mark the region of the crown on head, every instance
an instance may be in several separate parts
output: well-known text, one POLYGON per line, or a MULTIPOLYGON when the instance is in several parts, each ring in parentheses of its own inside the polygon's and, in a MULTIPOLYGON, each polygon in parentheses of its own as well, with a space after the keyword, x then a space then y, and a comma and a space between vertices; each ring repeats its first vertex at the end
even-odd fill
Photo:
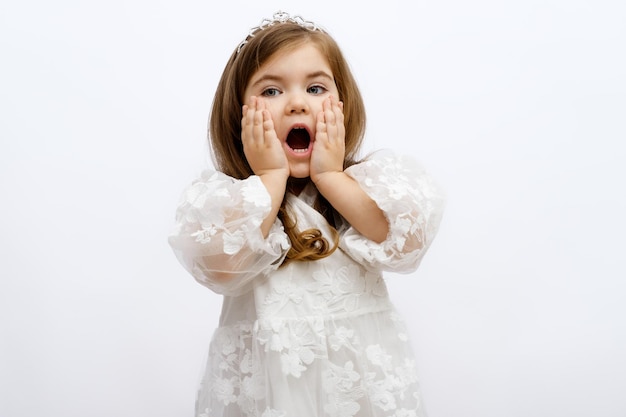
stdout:
POLYGON ((292 16, 288 13, 281 11, 276 11, 271 19, 265 17, 258 26, 251 28, 246 37, 239 45, 237 49, 238 54, 243 47, 257 32, 279 23, 284 23, 288 22, 293 23, 312 31, 318 30, 324 33, 324 30, 313 22, 305 20, 300 15, 292 16))

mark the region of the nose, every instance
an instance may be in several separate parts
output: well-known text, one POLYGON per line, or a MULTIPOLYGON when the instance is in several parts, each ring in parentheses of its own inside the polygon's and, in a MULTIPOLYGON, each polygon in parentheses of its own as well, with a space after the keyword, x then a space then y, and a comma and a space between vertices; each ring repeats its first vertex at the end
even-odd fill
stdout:
POLYGON ((304 93, 293 93, 289 95, 289 99, 286 106, 285 110, 286 114, 301 114, 301 113, 305 114, 309 112, 309 108, 308 101, 304 93))

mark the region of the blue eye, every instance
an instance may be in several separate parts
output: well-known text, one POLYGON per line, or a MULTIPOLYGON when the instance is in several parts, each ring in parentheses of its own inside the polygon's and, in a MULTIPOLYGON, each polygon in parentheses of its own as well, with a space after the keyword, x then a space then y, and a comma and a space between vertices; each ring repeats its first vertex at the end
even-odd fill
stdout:
POLYGON ((327 90, 322 86, 316 85, 308 88, 307 91, 308 92, 315 95, 323 94, 327 90))
POLYGON ((268 97, 272 97, 276 96, 280 94, 280 91, 276 88, 268 88, 264 90, 261 95, 264 96, 268 97))

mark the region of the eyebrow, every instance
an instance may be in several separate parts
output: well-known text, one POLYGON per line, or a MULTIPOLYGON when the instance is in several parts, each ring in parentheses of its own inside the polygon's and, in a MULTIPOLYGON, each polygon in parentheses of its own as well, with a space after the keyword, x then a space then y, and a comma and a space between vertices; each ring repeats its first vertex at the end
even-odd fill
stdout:
MULTIPOLYGON (((277 75, 271 74, 265 74, 260 78, 253 83, 251 87, 255 87, 263 82, 268 81, 275 81, 279 82, 284 78, 277 75)), ((311 79, 321 77, 325 78, 334 83, 334 78, 329 74, 326 71, 320 70, 311 73, 306 76, 307 79, 311 79)))

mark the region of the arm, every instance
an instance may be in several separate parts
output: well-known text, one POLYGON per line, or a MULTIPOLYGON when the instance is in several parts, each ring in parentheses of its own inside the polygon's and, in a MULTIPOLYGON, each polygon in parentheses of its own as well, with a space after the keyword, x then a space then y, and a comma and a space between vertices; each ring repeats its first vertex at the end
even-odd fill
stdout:
POLYGON ((367 238, 379 243, 385 239, 389 230, 389 225, 383 213, 373 200, 364 191, 355 180, 348 176, 343 170, 343 165, 345 154, 345 132, 343 110, 343 103, 337 101, 336 97, 329 97, 323 104, 323 110, 317 115, 316 134, 311 162, 310 175, 318 190, 339 213, 357 230, 367 238))
POLYGON ((249 103, 242 107, 242 142, 246 158, 255 174, 244 180, 237 180, 218 172, 206 173, 187 190, 177 211, 177 226, 168 240, 179 260, 197 281, 218 293, 229 295, 239 295, 249 290, 254 279, 265 275, 279 267, 290 245, 277 215, 284 196, 289 170, 285 155, 275 133, 272 121, 263 101, 251 96, 249 103))
POLYGON ((345 130, 343 120, 343 104, 331 97, 324 102, 322 112, 318 114, 316 135, 311 162, 311 178, 320 191, 349 224, 340 241, 340 247, 356 261, 371 269, 384 269, 397 272, 410 272, 416 269, 435 236, 442 216, 444 201, 443 196, 430 177, 413 161, 391 156, 376 157, 342 170, 345 151, 345 130))
POLYGON ((219 172, 205 171, 202 177, 192 183, 184 192, 176 214, 176 225, 169 238, 169 242, 180 262, 197 281, 218 293, 236 296, 249 291, 254 280, 278 268, 288 249, 288 240, 282 229, 280 221, 276 220, 270 226, 266 237, 261 233, 260 226, 271 211, 271 199, 259 176, 252 176, 244 180, 237 180, 219 172))
POLYGON ((369 239, 353 227, 349 227, 343 234, 339 246, 354 259, 370 269, 382 269, 404 273, 412 272, 416 269, 430 246, 437 232, 442 216, 445 203, 444 196, 439 187, 417 162, 407 157, 400 157, 387 152, 378 152, 365 161, 347 168, 344 172, 358 183, 365 193, 372 198, 385 215, 389 225, 389 233, 383 242, 377 243, 369 239))
POLYGON ((383 242, 387 236, 389 231, 389 224, 383 212, 376 204, 372 198, 368 196, 358 183, 344 172, 334 172, 323 175, 315 184, 318 190, 349 224, 365 237, 377 243, 383 242))

